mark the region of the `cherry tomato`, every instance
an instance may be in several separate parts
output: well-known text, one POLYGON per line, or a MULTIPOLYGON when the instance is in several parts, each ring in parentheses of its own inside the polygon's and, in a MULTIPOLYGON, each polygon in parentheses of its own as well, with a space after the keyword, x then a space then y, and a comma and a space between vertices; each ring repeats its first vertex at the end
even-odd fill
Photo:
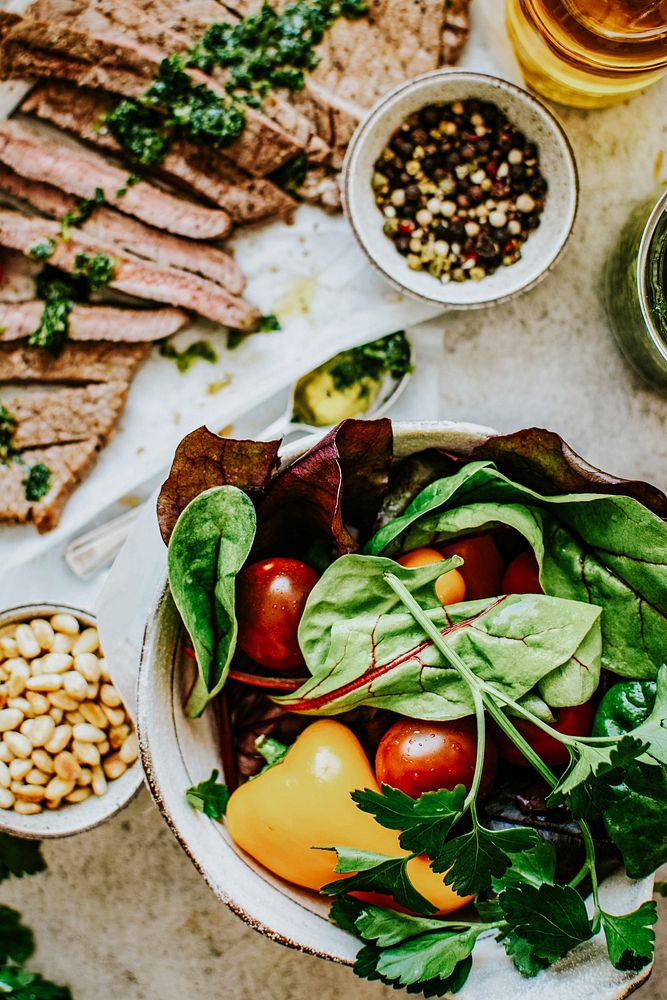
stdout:
POLYGON ((496 544, 489 533, 477 536, 453 540, 439 547, 439 551, 446 559, 459 554, 465 561, 458 571, 464 578, 466 590, 466 599, 473 600, 492 597, 502 593, 501 584, 504 565, 496 544))
MULTIPOLYGON (((552 737, 545 733, 535 724, 523 719, 512 717, 511 721, 544 762, 551 767, 557 767, 566 764, 570 758, 567 748, 552 737)), ((592 701, 588 700, 583 705, 559 708, 557 722, 550 724, 552 728, 563 734, 575 736, 586 736, 590 734, 594 715, 592 701)), ((531 766, 520 751, 504 732, 498 729, 495 734, 500 757, 509 763, 527 767, 531 766)))
POLYGON ((427 547, 421 547, 403 554, 396 560, 399 564, 407 568, 415 568, 444 560, 444 557, 436 549, 427 547))
MULTIPOLYGON (((466 592, 466 585, 463 577, 458 570, 451 570, 439 577, 435 582, 436 595, 443 605, 458 603, 464 600, 466 592)), ((408 552, 399 557, 397 562, 404 567, 413 569, 422 566, 444 561, 444 557, 436 549, 428 547, 421 547, 408 552)))
POLYGON ((318 574, 305 563, 289 558, 274 558, 258 562, 247 567, 239 574, 236 585, 236 594, 238 629, 238 645, 252 660, 272 670, 291 670, 302 666, 304 662, 297 640, 297 631, 307 598, 319 578, 318 574))
POLYGON ((532 549, 523 552, 512 560, 508 566, 502 580, 502 594, 540 594, 544 593, 539 580, 539 569, 537 561, 532 549))
MULTIPOLYGON (((428 791, 453 788, 462 783, 469 791, 475 767, 477 743, 475 719, 468 717, 450 722, 428 722, 416 720, 399 720, 385 733, 376 751, 375 768, 378 782, 390 785, 415 798, 428 791)), ((480 793, 485 794, 489 789, 496 774, 497 752, 493 740, 487 740, 480 793)))

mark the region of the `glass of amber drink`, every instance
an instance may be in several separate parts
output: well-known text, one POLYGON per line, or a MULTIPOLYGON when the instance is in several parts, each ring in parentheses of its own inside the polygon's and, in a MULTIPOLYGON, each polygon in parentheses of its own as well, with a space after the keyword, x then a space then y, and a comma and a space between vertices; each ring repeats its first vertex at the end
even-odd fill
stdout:
POLYGON ((526 82, 543 96, 563 104, 584 108, 603 107, 621 101, 658 80, 667 70, 667 0, 506 0, 506 17, 509 36, 526 82))

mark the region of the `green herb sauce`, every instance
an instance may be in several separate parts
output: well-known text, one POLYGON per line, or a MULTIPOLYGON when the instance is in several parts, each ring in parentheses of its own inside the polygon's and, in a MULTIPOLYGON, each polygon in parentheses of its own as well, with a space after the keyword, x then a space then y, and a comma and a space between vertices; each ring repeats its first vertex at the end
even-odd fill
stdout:
POLYGON ((52 477, 52 472, 50 468, 41 462, 29 468, 28 476, 23 482, 25 490, 26 499, 31 502, 35 502, 43 498, 49 491, 51 487, 52 477))
POLYGON ((14 454, 13 441, 16 425, 16 419, 3 404, 0 404, 0 462, 5 463, 14 454))
MULTIPOLYGON (((274 314, 265 314, 260 317, 254 333, 259 333, 274 332, 282 330, 282 326, 278 317, 274 314)), ((228 350, 234 350, 245 341, 249 334, 234 330, 228 332, 226 345, 228 350)))
POLYGON ((218 356, 210 342, 202 340, 194 342, 181 351, 169 340, 162 342, 159 347, 159 353, 164 357, 174 360, 179 371, 185 373, 190 369, 194 362, 200 359, 215 364, 218 360, 218 356))
POLYGON ((104 203, 105 197, 102 188, 96 187, 93 197, 88 199, 82 199, 75 208, 65 214, 61 220, 61 232, 64 240, 69 239, 69 234, 70 228, 78 227, 89 218, 95 209, 104 203))
POLYGON ((93 254, 81 253, 75 257, 75 270, 70 276, 48 264, 36 278, 36 292, 38 297, 44 300, 44 305, 38 326, 29 339, 31 345, 44 348, 54 355, 60 353, 67 339, 70 313, 74 302, 86 302, 92 292, 106 285, 113 279, 117 262, 104 253, 93 254))
POLYGON ((34 260, 44 261, 49 259, 53 254, 55 252, 56 246, 55 240, 49 238, 34 244, 29 249, 29 254, 34 260))
POLYGON ((245 125, 244 105, 260 108, 263 100, 274 86, 297 90, 304 87, 306 72, 315 68, 319 61, 315 48, 322 40, 325 32, 340 17, 357 18, 367 11, 365 0, 297 0, 279 11, 266 2, 257 13, 248 15, 237 22, 214 22, 186 54, 173 54, 161 62, 158 75, 139 99, 123 99, 105 117, 105 123, 117 141, 136 162, 147 166, 161 162, 176 139, 182 138, 223 149, 238 137, 245 125), (227 71, 226 95, 219 95, 203 84, 196 84, 187 72, 188 67, 211 73, 217 67, 227 71))
POLYGON ((301 379, 297 384, 295 392, 293 420, 317 426, 328 426, 347 418, 365 414, 378 396, 384 375, 388 374, 398 380, 412 369, 410 344, 402 330, 373 342, 341 353, 301 379))
POLYGON ((83 279, 87 282, 88 290, 92 292, 108 285, 114 279, 117 263, 115 259, 102 252, 98 252, 93 255, 82 253, 77 254, 75 261, 75 269, 72 276, 76 279, 83 279))
POLYGON ((127 192, 129 188, 139 183, 142 179, 140 175, 133 173, 128 175, 123 186, 116 190, 116 197, 123 197, 127 192))

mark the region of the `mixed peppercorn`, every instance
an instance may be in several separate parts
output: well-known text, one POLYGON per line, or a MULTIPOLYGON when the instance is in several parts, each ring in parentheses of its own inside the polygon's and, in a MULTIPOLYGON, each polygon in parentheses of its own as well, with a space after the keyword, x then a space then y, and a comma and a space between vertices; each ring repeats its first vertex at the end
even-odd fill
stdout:
POLYGON ((376 202, 385 217, 384 231, 413 270, 426 270, 442 281, 480 280, 504 265, 511 265, 520 259, 522 244, 539 224, 548 185, 540 170, 538 147, 512 125, 503 112, 493 103, 473 99, 428 106, 411 116, 398 128, 376 162, 372 179, 376 202))

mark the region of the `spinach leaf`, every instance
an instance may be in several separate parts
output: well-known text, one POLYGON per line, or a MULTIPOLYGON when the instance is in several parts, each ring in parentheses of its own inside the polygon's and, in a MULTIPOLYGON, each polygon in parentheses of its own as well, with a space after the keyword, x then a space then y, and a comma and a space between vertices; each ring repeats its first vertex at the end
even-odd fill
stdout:
MULTIPOLYGON (((386 708, 414 718, 446 720, 473 713, 471 692, 457 672, 447 665, 409 613, 393 610, 395 597, 383 574, 389 569, 426 604, 439 604, 426 581, 436 573, 432 565, 418 571, 402 569, 390 560, 352 555, 340 559, 327 569, 309 596, 299 630, 299 640, 311 676, 298 691, 275 700, 293 711, 333 715, 363 704, 386 708)), ((425 613, 443 632, 462 659, 479 676, 513 699, 521 697, 545 676, 574 657, 597 672, 595 633, 599 635, 599 609, 587 604, 538 595, 513 595, 498 599, 465 603, 445 608, 431 606, 425 613)))
MULTIPOLYGON (((667 524, 632 497, 589 493, 546 496, 511 481, 488 462, 470 462, 452 476, 441 479, 424 488, 403 514, 380 529, 365 548, 368 553, 392 555, 404 549, 433 544, 473 530, 507 524, 522 533, 534 550, 540 569, 540 579, 546 594, 597 604, 602 607, 602 664, 611 671, 633 678, 654 678, 667 646, 667 524)), ((566 692, 559 690, 555 694, 559 699, 566 692)), ((566 703, 559 700, 550 703, 561 705, 566 703)))
POLYGON ((245 493, 233 486, 222 486, 203 493, 190 503, 179 517, 171 537, 168 554, 169 581, 172 595, 194 645, 198 667, 198 678, 187 702, 187 715, 197 717, 224 684, 236 645, 237 625, 235 614, 235 577, 247 558, 254 538, 256 523, 255 511, 251 501, 245 493))
POLYGON ((667 861, 667 824, 665 820, 665 803, 667 799, 667 769, 640 763, 635 763, 624 769, 615 788, 616 796, 605 808, 603 819, 607 833, 621 853, 628 876, 635 879, 646 877, 667 861))

